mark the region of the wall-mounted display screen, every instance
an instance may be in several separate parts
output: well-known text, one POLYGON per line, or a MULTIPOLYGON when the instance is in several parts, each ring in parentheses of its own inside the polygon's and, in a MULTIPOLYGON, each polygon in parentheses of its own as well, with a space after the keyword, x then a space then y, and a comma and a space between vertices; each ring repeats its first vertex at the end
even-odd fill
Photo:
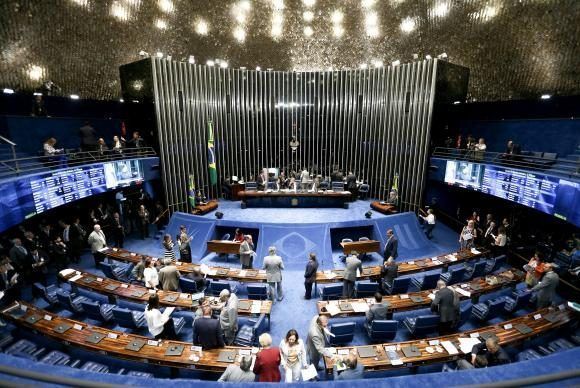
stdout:
POLYGON ((462 161, 447 161, 444 181, 450 184, 479 191, 541 211, 580 226, 580 187, 578 183, 569 181, 556 177, 539 173, 534 173, 492 165, 487 165, 462 161))

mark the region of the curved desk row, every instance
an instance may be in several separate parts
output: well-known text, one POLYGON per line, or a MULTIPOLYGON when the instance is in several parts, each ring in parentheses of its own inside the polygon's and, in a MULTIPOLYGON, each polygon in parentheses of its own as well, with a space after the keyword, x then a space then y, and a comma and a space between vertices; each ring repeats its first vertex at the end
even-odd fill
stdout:
MULTIPOLYGON (((184 273, 190 273, 197 271, 206 275, 209 279, 228 280, 233 281, 259 283, 266 282, 266 274, 264 270, 243 270, 238 268, 212 267, 202 264, 186 263, 177 261, 175 264, 179 272, 184 273)), ((136 264, 144 258, 150 258, 153 262, 161 259, 147 255, 131 252, 123 249, 113 248, 106 248, 101 251, 108 259, 136 264)))
MULTIPOLYGON (((496 274, 474 279, 468 282, 458 284, 448 287, 456 290, 462 300, 470 298, 476 300, 480 295, 493 292, 503 288, 514 286, 524 280, 525 276, 524 271, 513 268, 508 270, 500 272, 496 274), (491 279, 494 278, 494 281, 486 281, 491 279)), ((375 302, 374 298, 360 298, 356 299, 346 299, 330 301, 317 301, 317 307, 319 314, 324 314, 332 316, 357 316, 364 315, 375 302)), ((405 294, 383 296, 382 303, 387 305, 388 311, 391 314, 395 312, 405 311, 423 308, 429 306, 434 298, 434 293, 438 290, 424 290, 405 294)))
MULTIPOLYGON (((236 347, 201 351, 187 342, 173 341, 157 341, 141 336, 89 325, 85 323, 62 317, 24 302, 15 302, 1 311, 3 317, 19 326, 68 345, 123 359, 177 368, 197 369, 218 372, 222 371, 240 355, 250 355, 258 351, 254 348, 236 347)), ((369 371, 411 367, 455 360, 472 349, 468 346, 459 347, 454 351, 460 341, 467 341, 492 335, 497 336, 501 345, 514 344, 563 326, 573 319, 572 312, 562 306, 556 309, 545 309, 498 324, 448 336, 397 343, 329 349, 339 355, 354 350, 358 352, 359 362, 369 371)), ((332 373, 332 358, 325 357, 326 372, 332 373)))
MULTIPOLYGON (((398 268, 398 276, 438 269, 445 269, 449 266, 472 260, 483 256, 488 251, 473 249, 460 251, 450 254, 446 254, 431 258, 411 260, 399 263, 398 268)), ((316 283, 318 284, 339 282, 343 280, 344 269, 338 269, 336 270, 318 271, 316 275, 316 283)), ((371 267, 364 267, 361 274, 357 276, 357 280, 361 280, 368 279, 377 281, 381 276, 381 270, 382 266, 373 266, 371 267)))
MULTIPOLYGON (((80 272, 73 269, 66 269, 59 272, 59 278, 64 281, 70 283, 73 288, 77 287, 105 295, 108 297, 111 304, 116 304, 116 298, 121 298, 140 303, 147 303, 150 294, 148 289, 142 285, 130 284, 84 272, 80 272)), ((184 309, 192 309, 199 306, 199 299, 203 297, 203 293, 197 294, 182 293, 178 292, 158 290, 157 292, 160 304, 164 306, 172 306, 184 309)), ((238 306, 238 314, 242 316, 258 316, 265 313, 269 320, 273 303, 269 300, 258 300, 240 299, 238 306)), ((219 302, 219 298, 215 297, 207 297, 211 302, 212 309, 221 309, 222 305, 219 302)))
POLYGON ((309 208, 348 207, 348 202, 352 199, 352 194, 347 191, 332 191, 304 192, 288 190, 272 191, 268 190, 266 191, 242 191, 237 194, 242 202, 242 208, 247 207, 292 207, 309 208))

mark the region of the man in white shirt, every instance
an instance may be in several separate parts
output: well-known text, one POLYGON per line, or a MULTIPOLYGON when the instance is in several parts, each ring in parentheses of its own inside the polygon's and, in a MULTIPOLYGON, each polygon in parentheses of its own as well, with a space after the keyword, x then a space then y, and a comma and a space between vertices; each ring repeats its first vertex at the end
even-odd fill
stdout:
POLYGON ((106 238, 99 224, 95 224, 94 229, 91 233, 88 238, 88 242, 91 248, 91 251, 94 257, 96 267, 104 259, 104 255, 98 250, 108 247, 107 246, 106 238))
POLYGON ((434 213, 432 209, 428 209, 427 214, 426 216, 420 215, 421 218, 425 221, 425 225, 424 227, 425 233, 428 239, 432 239, 432 233, 436 223, 436 219, 434 213))

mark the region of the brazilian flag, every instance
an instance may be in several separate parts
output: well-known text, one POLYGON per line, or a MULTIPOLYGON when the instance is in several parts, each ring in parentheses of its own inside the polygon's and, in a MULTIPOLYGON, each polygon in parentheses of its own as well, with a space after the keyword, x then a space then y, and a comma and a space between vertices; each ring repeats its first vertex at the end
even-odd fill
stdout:
POLYGON ((214 137, 211 119, 208 123, 208 165, 210 181, 211 185, 217 185, 217 174, 215 154, 214 147, 214 137))
POLYGON ((391 190, 398 191, 398 186, 399 176, 398 172, 396 172, 394 178, 391 190))
POLYGON ((193 175, 189 175, 189 179, 188 196, 189 202, 192 208, 195 208, 196 204, 195 203, 195 186, 194 177, 193 175))

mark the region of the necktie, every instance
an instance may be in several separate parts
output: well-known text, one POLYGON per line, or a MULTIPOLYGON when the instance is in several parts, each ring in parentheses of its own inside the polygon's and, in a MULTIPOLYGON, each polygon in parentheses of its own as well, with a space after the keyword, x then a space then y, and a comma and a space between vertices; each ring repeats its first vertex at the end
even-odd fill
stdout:
POLYGON ((23 246, 19 246, 20 251, 25 255, 27 255, 27 251, 23 246))
POLYGON ((69 242, 69 227, 65 228, 65 229, 63 233, 63 239, 65 242, 69 242))

